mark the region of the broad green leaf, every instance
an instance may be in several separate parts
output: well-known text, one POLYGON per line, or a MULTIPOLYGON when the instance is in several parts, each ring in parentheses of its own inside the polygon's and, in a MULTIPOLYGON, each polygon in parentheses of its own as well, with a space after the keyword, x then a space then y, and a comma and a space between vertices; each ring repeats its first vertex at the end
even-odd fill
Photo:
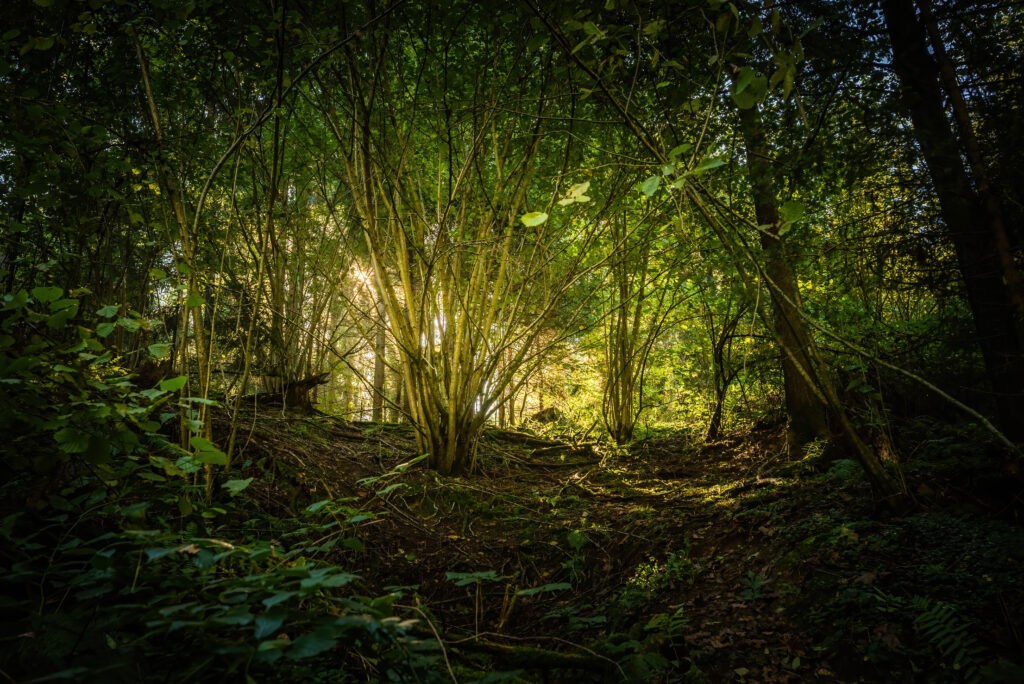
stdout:
POLYGON ((256 617, 254 624, 254 634, 255 638, 260 639, 273 635, 276 630, 281 626, 288 615, 288 611, 282 607, 277 606, 256 617))
POLYGON ((177 377, 161 380, 158 387, 163 391, 172 392, 178 391, 184 387, 187 381, 187 376, 182 375, 177 377))
POLYGON ((569 189, 568 193, 570 196, 577 197, 585 195, 589 188, 591 184, 589 181, 581 183, 572 185, 569 189))
POLYGON ((126 317, 120 317, 117 322, 121 327, 130 332, 135 332, 139 330, 140 324, 136 320, 126 317))
POLYGON ((153 357, 164 358, 168 355, 171 345, 170 343, 155 343, 148 346, 148 350, 153 357))
POLYGON ((282 592, 278 592, 262 601, 263 605, 268 609, 298 594, 296 591, 284 591, 282 592))
POLYGON ((198 451, 194 456, 195 460, 204 463, 215 465, 227 465, 227 457, 225 453, 208 440, 194 435, 190 440, 190 445, 198 451))
POLYGON ((145 550, 147 560, 152 561, 177 552, 180 547, 172 547, 170 548, 149 548, 145 550))
POLYGON ((657 175, 653 175, 644 181, 641 186, 641 191, 645 196, 650 197, 656 192, 660 184, 661 177, 657 175))
POLYGON ((750 109, 762 100, 768 91, 768 81, 764 75, 757 75, 752 77, 748 85, 740 92, 733 92, 732 97, 736 105, 741 109, 750 109))
POLYGON ((42 51, 46 51, 53 47, 54 43, 54 38, 48 36, 46 37, 39 37, 34 40, 34 49, 42 51))
POLYGON ((62 300, 55 302, 51 302, 50 308, 56 312, 52 314, 46 319, 47 326, 53 329, 58 329, 64 327, 71 318, 77 313, 78 307, 78 300, 62 300))
POLYGON ((671 150, 668 155, 669 159, 674 160, 678 159, 681 155, 687 153, 692 149, 693 145, 690 143, 684 143, 679 145, 671 150))
POLYGON ((89 439, 87 435, 71 427, 65 427, 55 433, 54 437, 60 446, 62 451, 66 453, 83 453, 88 447, 88 443, 89 439))
POLYGON ((806 210, 803 204, 797 201, 791 200, 784 203, 780 209, 780 213, 784 221, 789 222, 796 222, 801 220, 805 217, 806 210))
POLYGON ((229 480, 222 484, 222 488, 226 489, 232 497, 236 496, 249 486, 252 482, 254 478, 250 477, 245 479, 235 479, 229 480))
POLYGON ((189 295, 185 303, 185 307, 195 307, 200 306, 206 303, 205 297, 194 293, 189 295))
POLYGON ((150 388, 139 391, 139 394, 145 397, 151 401, 153 401, 161 396, 165 395, 167 393, 165 391, 154 388, 150 388))
POLYGON ((330 588, 334 588, 344 586, 359 578, 359 576, 354 574, 339 572, 329 576, 320 583, 321 586, 330 588))
POLYGON ((32 297, 37 301, 41 303, 45 303, 52 302, 60 298, 63 294, 62 288, 56 287, 36 287, 31 290, 32 297))
POLYGON ((740 71, 735 82, 733 91, 736 93, 741 93, 749 86, 755 75, 755 72, 753 68, 749 66, 745 66, 740 71))
POLYGON ((197 452, 194 456, 195 460, 201 463, 213 465, 226 466, 227 464, 227 458, 225 453, 218 449, 214 451, 203 451, 197 452))
POLYGON ((547 221, 549 217, 547 213, 543 212, 531 212, 523 215, 520 219, 523 224, 528 227, 532 227, 540 225, 547 221))
POLYGON ((329 633, 318 630, 301 636, 293 642, 287 652, 288 659, 300 659, 316 655, 332 648, 337 644, 336 639, 329 633))
POLYGON ((106 318, 110 318, 115 316, 118 314, 119 308, 117 305, 107 305, 95 311, 97 315, 106 318))
POLYGON ((111 334, 116 327, 114 323, 110 322, 105 322, 97 325, 96 329, 96 333, 100 338, 104 338, 111 334))
POLYGON ((22 308, 27 304, 29 297, 27 292, 23 289, 16 293, 3 295, 4 310, 18 310, 22 308))
POLYGON ((693 173, 699 173, 719 167, 725 164, 725 161, 720 159, 713 159, 709 158, 702 161, 694 168, 693 173))

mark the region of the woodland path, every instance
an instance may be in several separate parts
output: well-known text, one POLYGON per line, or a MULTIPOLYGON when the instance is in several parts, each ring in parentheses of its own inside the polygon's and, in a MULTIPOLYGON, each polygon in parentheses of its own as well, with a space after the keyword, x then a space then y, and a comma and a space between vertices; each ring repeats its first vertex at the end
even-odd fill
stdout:
MULTIPOLYGON (((650 663, 658 666, 668 681, 797 681, 831 675, 829 663, 813 661, 811 638, 791 622, 782 606, 800 592, 801 573, 818 571, 789 557, 782 570, 779 561, 791 551, 777 537, 781 516, 806 515, 806 494, 792 498, 787 481, 765 475, 786 462, 779 428, 696 448, 678 436, 641 442, 628 452, 526 445, 495 432, 481 446, 482 475, 465 478, 441 478, 418 466, 368 484, 361 478, 375 477, 416 455, 407 426, 344 423, 317 418, 287 423, 287 433, 261 419, 247 454, 275 453, 279 478, 259 493, 268 507, 282 506, 289 515, 324 497, 353 497, 353 507, 381 515, 359 530, 362 551, 336 559, 361 574, 369 592, 382 593, 399 586, 429 608, 434 628, 457 643, 477 635, 494 643, 531 646, 568 653, 589 654, 595 642, 617 643, 637 654, 597 680, 646 680, 650 663), (534 595, 514 597, 517 590, 547 587, 534 595), (373 493, 397 482, 404 483, 380 497, 373 493)), ((824 510, 832 498, 820 499, 814 508, 824 510)), ((854 495, 841 491, 835 494, 850 502, 854 495)))
MULTIPOLYGON (((265 511, 284 520, 302 519, 305 507, 327 500, 343 501, 353 522, 341 544, 308 547, 311 552, 360 576, 360 592, 373 597, 395 592, 396 604, 416 613, 423 635, 441 634, 446 654, 475 680, 497 671, 518 672, 516 677, 486 681, 788 682, 793 681, 965 681, 990 668, 1001 671, 988 681, 1019 681, 1017 661, 1024 648, 1024 543, 1019 490, 995 499, 985 453, 973 472, 966 457, 924 431, 918 450, 928 460, 904 464, 903 473, 918 505, 898 516, 878 505, 855 462, 785 455, 782 426, 750 431, 710 444, 698 444, 678 434, 643 440, 624 450, 604 445, 577 446, 523 433, 488 433, 479 444, 480 473, 465 478, 440 477, 418 464, 395 470, 417 456, 408 425, 350 423, 325 417, 266 416, 247 423, 245 458, 251 469, 274 474, 256 480, 248 492, 265 511)), ((303 542, 301 531, 267 530, 288 548, 303 542)))

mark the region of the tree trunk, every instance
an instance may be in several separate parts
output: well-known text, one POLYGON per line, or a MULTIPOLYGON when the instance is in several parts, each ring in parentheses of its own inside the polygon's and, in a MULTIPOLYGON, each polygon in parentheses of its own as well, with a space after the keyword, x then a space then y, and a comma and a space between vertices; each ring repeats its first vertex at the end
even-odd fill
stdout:
MULTIPOLYGON (((385 366, 386 340, 384 322, 380 320, 377 327, 375 345, 375 357, 373 381, 372 421, 377 422, 383 421, 383 415, 385 384, 385 366)), ((384 318, 381 312, 379 317, 384 318)))
POLYGON ((758 108, 738 109, 746 149, 748 177, 753 191, 753 199, 757 223, 765 227, 759 238, 763 252, 765 274, 770 281, 768 289, 771 297, 773 327, 781 347, 786 407, 790 423, 790 441, 793 446, 800 447, 818 438, 831 438, 827 406, 814 385, 815 377, 810 351, 811 341, 799 313, 800 298, 796 279, 779 228, 781 224, 767 148, 758 108))
POLYGON ((829 418, 834 420, 847 447, 862 465, 876 494, 890 500, 900 495, 900 489, 874 452, 861 439, 841 403, 830 375, 801 316, 801 304, 795 276, 787 257, 784 238, 779 233, 781 225, 766 144, 758 108, 738 109, 747 153, 748 174, 752 186, 756 217, 759 225, 765 226, 761 235, 761 243, 765 261, 764 271, 772 301, 774 330, 782 353, 787 410, 790 420, 791 435, 800 444, 815 438, 830 439, 829 418))
POLYGON ((893 44, 893 66, 901 81, 903 105, 910 114, 916 137, 939 198, 942 216, 955 250, 978 336, 987 374, 997 398, 996 408, 1001 426, 1011 440, 1024 440, 1024 354, 1014 318, 1010 294, 1002 278, 1002 265, 995 242, 996 228, 992 224, 992 217, 973 190, 957 144, 944 110, 938 67, 927 51, 927 34, 916 14, 912 0, 886 0, 882 5, 889 34, 893 44))
POLYGON ((946 50, 942 37, 928 0, 918 0, 939 71, 940 79, 949 99, 962 143, 977 190, 986 210, 992 231, 995 247, 1002 271, 1002 275, 1018 326, 1024 322, 1024 281, 1015 263, 1011 241, 1004 217, 1005 213, 997 191, 993 186, 970 115, 954 66, 946 50))

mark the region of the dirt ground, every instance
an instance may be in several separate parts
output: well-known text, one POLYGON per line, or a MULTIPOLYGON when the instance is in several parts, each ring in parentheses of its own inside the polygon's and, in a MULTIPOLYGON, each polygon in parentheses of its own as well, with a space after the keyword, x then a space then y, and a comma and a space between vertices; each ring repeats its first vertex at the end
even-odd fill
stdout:
POLYGON ((253 484, 251 493, 267 511, 294 518, 315 501, 343 499, 366 519, 353 526, 349 543, 324 554, 330 560, 359 574, 368 595, 396 592, 445 643, 445 653, 465 672, 511 671, 511 681, 889 681, 895 674, 916 681, 967 681, 995 662, 1012 674, 1021 654, 1020 526, 996 521, 996 531, 970 532, 971 516, 992 513, 976 507, 951 520, 931 514, 961 503, 952 484, 907 482, 916 500, 913 510, 897 517, 876 502, 863 479, 840 463, 825 472, 819 464, 793 460, 785 451, 782 425, 698 446, 680 435, 645 440, 625 449, 513 432, 488 432, 478 447, 479 474, 462 478, 441 478, 419 463, 395 471, 417 455, 410 426, 345 422, 326 417, 270 416, 243 425, 244 457, 251 468, 275 474, 253 484), (978 555, 959 541, 955 558, 945 546, 961 531, 980 545, 998 546, 981 570, 958 585, 978 581, 970 601, 958 603, 952 587, 978 555), (947 652, 929 629, 935 613, 947 616, 963 653, 947 652), (931 524, 941 538, 931 541, 919 538, 931 524))

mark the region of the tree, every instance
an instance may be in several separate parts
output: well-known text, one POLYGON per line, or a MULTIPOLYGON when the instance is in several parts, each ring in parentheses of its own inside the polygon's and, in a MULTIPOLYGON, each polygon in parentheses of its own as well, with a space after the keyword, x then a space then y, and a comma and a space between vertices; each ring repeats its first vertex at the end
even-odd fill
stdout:
POLYGON ((1012 277, 1004 281, 1007 265, 997 246, 1006 242, 1005 228, 1000 226, 1000 215, 990 201, 984 205, 975 191, 965 168, 960 148, 944 111, 939 68, 927 51, 928 37, 911 0, 886 0, 882 5, 893 46, 893 66, 902 82, 902 100, 914 126, 914 133, 926 163, 941 205, 942 216, 955 249, 990 383, 999 397, 996 406, 1002 427, 1013 440, 1024 436, 1024 352, 1013 310, 1011 287, 1015 281, 1012 277))

